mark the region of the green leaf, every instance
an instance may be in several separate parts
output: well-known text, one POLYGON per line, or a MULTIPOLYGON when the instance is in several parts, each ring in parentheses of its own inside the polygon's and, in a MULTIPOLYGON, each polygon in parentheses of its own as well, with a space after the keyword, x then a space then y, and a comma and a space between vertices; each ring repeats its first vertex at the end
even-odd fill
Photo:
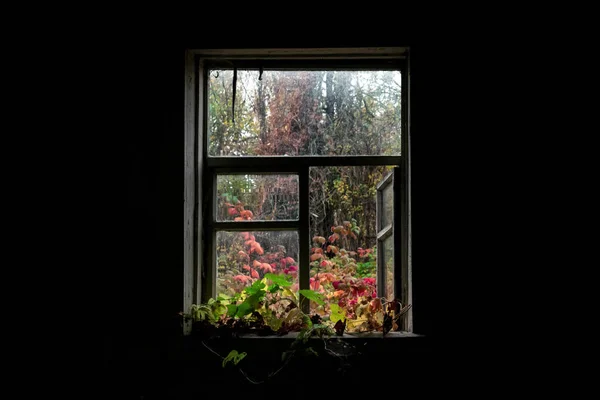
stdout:
POLYGON ((283 295, 284 295, 292 299, 295 305, 296 304, 297 306, 298 301, 294 292, 293 292, 288 288, 283 288, 283 295))
POLYGON ((231 296, 224 294, 219 294, 217 298, 217 300, 221 301, 224 300, 230 300, 231 298, 231 296))
POLYGON ((310 337, 312 333, 312 327, 310 328, 305 328, 303 329, 298 333, 297 340, 301 341, 304 343, 306 343, 310 337))
POLYGON ((283 287, 288 287, 292 285, 292 283, 289 279, 285 274, 279 274, 267 273, 264 277, 272 281, 273 283, 283 287))
POLYGON ((255 309, 246 301, 242 303, 237 307, 237 311, 235 315, 236 316, 240 318, 251 313, 255 309))
POLYGON ((268 286, 268 292, 270 293, 274 293, 278 291, 278 290, 282 288, 279 285, 275 284, 268 286))
POLYGON ((231 350, 229 354, 223 360, 222 364, 223 368, 225 367, 227 363, 231 361, 235 365, 237 365, 247 354, 248 353, 244 352, 238 354, 237 350, 231 350))
POLYGON ((263 300, 265 293, 265 291, 261 290, 260 291, 248 297, 245 301, 246 302, 251 306, 253 310, 255 310, 259 308, 259 303, 263 300))
MULTIPOLYGON (((257 280, 254 284, 249 287, 247 287, 244 291, 250 295, 256 294, 257 293, 262 290, 265 286, 265 284, 259 280, 257 280)), ((264 295, 264 290, 263 293, 264 295)))
POLYGON ((228 312, 228 307, 219 304, 214 308, 213 313, 213 314, 216 320, 217 319, 228 312))
POLYGON ((313 327, 313 323, 309 316, 305 314, 303 314, 302 321, 303 319, 303 323, 308 327, 306 328, 311 328, 313 327))
POLYGON ((283 321, 282 319, 274 317, 269 317, 271 318, 267 318, 267 324, 273 331, 277 331, 281 328, 283 321))
POLYGON ((236 365, 242 360, 242 359, 246 357, 247 353, 245 352, 243 352, 235 356, 233 361, 235 366, 236 365))
POLYGON ((227 306, 227 315, 230 317, 232 317, 236 315, 238 309, 237 305, 233 304, 231 304, 227 306))
POLYGON ((315 324, 312 328, 312 332, 321 338, 325 335, 333 335, 334 331, 328 326, 323 324, 315 324))
POLYGON ((333 303, 329 305, 331 310, 330 317, 330 321, 335 323, 336 322, 340 320, 345 318, 346 314, 346 310, 341 308, 338 304, 333 303))
POLYGON ((303 289, 298 292, 308 299, 316 302, 317 304, 322 305, 324 304, 323 298, 322 294, 319 293, 312 290, 303 289))
POLYGON ((305 349, 306 352, 310 354, 312 354, 318 357, 320 355, 311 347, 309 347, 305 349))
POLYGON ((231 350, 229 354, 223 359, 222 363, 222 367, 225 368, 226 364, 230 361, 238 354, 237 350, 231 350))

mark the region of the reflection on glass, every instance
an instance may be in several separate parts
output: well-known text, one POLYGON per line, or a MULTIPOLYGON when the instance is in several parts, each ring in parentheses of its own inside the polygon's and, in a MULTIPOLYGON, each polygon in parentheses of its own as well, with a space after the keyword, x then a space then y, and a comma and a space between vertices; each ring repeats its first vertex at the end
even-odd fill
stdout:
POLYGON ((292 277, 293 281, 291 288, 294 292, 298 290, 298 257, 299 239, 297 231, 253 231, 247 232, 217 231, 216 236, 217 280, 217 294, 223 293, 231 296, 242 291, 244 287, 249 286, 255 281, 263 278, 266 273, 283 274, 292 277))
POLYGON ((284 71, 264 70, 259 81, 259 70, 237 70, 235 102, 233 92, 233 70, 229 69, 209 70, 208 99, 208 156, 274 156, 383 155, 400 155, 401 99, 401 76, 399 71, 284 71))
POLYGON ((382 211, 380 216, 381 218, 381 230, 393 222, 393 212, 394 211, 393 204, 393 184, 389 183, 382 191, 382 211))
POLYGON ((393 243, 393 235, 386 238, 382 243, 381 255, 383 258, 384 278, 385 282, 385 297, 389 300, 394 299, 394 265, 393 252, 394 248, 393 243))
POLYGON ((298 175, 217 175, 217 221, 249 221, 298 220, 298 175))

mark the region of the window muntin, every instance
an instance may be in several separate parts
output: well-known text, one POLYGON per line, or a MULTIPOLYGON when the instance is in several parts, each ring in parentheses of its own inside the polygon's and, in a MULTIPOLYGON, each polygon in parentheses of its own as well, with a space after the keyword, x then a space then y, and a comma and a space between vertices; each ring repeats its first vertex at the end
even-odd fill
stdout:
POLYGON ((389 299, 393 299, 395 294, 394 291, 394 247, 393 236, 389 236, 380 242, 380 251, 378 256, 382 258, 383 274, 384 290, 382 295, 389 299))

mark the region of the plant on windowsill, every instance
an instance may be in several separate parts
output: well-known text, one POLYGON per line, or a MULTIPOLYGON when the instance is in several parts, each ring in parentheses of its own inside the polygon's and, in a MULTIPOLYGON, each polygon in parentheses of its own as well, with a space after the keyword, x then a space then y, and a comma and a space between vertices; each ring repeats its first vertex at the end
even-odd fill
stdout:
MULTIPOLYGON (((192 305, 189 313, 181 313, 183 318, 192 321, 192 334, 200 338, 204 347, 222 359, 223 368, 229 363, 237 367, 248 381, 255 384, 262 383, 276 375, 294 356, 307 355, 320 356, 308 340, 312 337, 319 337, 323 342, 323 349, 328 356, 336 357, 341 363, 341 368, 348 366, 347 359, 358 352, 356 348, 340 338, 344 334, 348 321, 347 310, 334 303, 327 305, 331 315, 323 317, 314 311, 309 316, 301 310, 295 293, 290 290, 292 283, 289 275, 268 273, 263 277, 233 296, 222 294, 204 304, 192 305), (278 335, 286 335, 291 332, 298 332, 297 337, 282 355, 282 365, 260 382, 250 377, 238 364, 248 355, 233 349, 225 357, 212 349, 206 342, 215 338, 226 338, 239 337, 246 334, 255 334, 259 336, 278 335)), ((396 300, 388 302, 383 298, 373 298, 366 296, 357 305, 355 315, 367 321, 367 332, 381 331, 384 336, 391 330, 398 330, 399 320, 411 306, 402 307, 396 300)), ((313 290, 299 290, 306 299, 311 300, 319 307, 326 306, 326 297, 313 290)))
MULTIPOLYGON (((282 245, 273 245, 265 251, 252 232, 239 232, 223 250, 217 260, 221 280, 217 297, 209 299, 207 303, 192 305, 188 313, 180 313, 184 318, 192 321, 192 334, 202 339, 202 345, 221 358, 224 368, 230 362, 236 366, 247 355, 232 349, 227 356, 220 355, 205 343, 210 339, 238 337, 247 334, 262 336, 276 335, 281 336, 297 331, 297 337, 282 355, 282 366, 267 377, 275 375, 295 356, 302 354, 318 355, 308 338, 317 337, 323 340, 323 350, 330 356, 337 357, 345 366, 347 358, 358 351, 341 338, 344 333, 379 332, 384 336, 392 330, 399 330, 400 319, 410 309, 411 305, 402 306, 399 301, 376 296, 375 277, 377 248, 348 250, 360 231, 355 219, 332 227, 330 237, 316 236, 312 238, 309 289, 298 290, 298 265, 282 245), (311 301, 309 314, 303 313, 297 294, 303 295, 305 301, 311 301)), ((253 213, 238 200, 224 196, 220 206, 235 221, 253 220, 253 213)), ((393 270, 393 260, 389 259, 386 268, 393 270)), ((240 367, 240 370, 249 381, 254 382, 240 367)), ((389 288, 394 281, 385 282, 389 288)))

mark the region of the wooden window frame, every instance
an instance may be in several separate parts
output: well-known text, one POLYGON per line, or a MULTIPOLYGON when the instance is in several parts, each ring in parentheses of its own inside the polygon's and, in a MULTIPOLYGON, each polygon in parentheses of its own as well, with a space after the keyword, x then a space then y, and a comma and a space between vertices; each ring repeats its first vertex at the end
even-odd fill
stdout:
MULTIPOLYGON (((412 299, 412 277, 410 195, 410 75, 409 51, 407 47, 374 47, 369 48, 269 49, 189 49, 185 51, 184 74, 185 83, 184 96, 185 165, 184 172, 184 278, 183 309, 188 310, 192 304, 203 302, 216 294, 216 267, 213 261, 216 231, 224 229, 236 231, 293 229, 299 231, 299 288, 309 288, 309 268, 308 264, 310 244, 309 229, 309 168, 315 166, 326 166, 395 165, 394 184, 401 186, 395 191, 394 206, 395 249, 400 249, 400 262, 395 264, 395 292, 401 294, 402 304, 410 304, 412 299), (270 156, 252 157, 208 157, 206 144, 207 130, 204 106, 206 102, 207 91, 206 84, 208 67, 218 66, 225 60, 234 60, 237 68, 270 65, 279 68, 300 69, 345 69, 354 70, 377 69, 401 69, 402 93, 401 156, 339 156, 335 157, 311 156, 287 157, 270 156), (242 173, 293 173, 299 175, 299 221, 216 222, 215 217, 213 199, 216 188, 216 175, 223 173, 233 174, 242 173)), ((401 329, 408 332, 413 332, 413 310, 411 307, 401 329)), ((185 336, 191 333, 191 322, 186 322, 183 328, 185 336)), ((303 302, 304 312, 308 311, 309 302, 303 302)))

